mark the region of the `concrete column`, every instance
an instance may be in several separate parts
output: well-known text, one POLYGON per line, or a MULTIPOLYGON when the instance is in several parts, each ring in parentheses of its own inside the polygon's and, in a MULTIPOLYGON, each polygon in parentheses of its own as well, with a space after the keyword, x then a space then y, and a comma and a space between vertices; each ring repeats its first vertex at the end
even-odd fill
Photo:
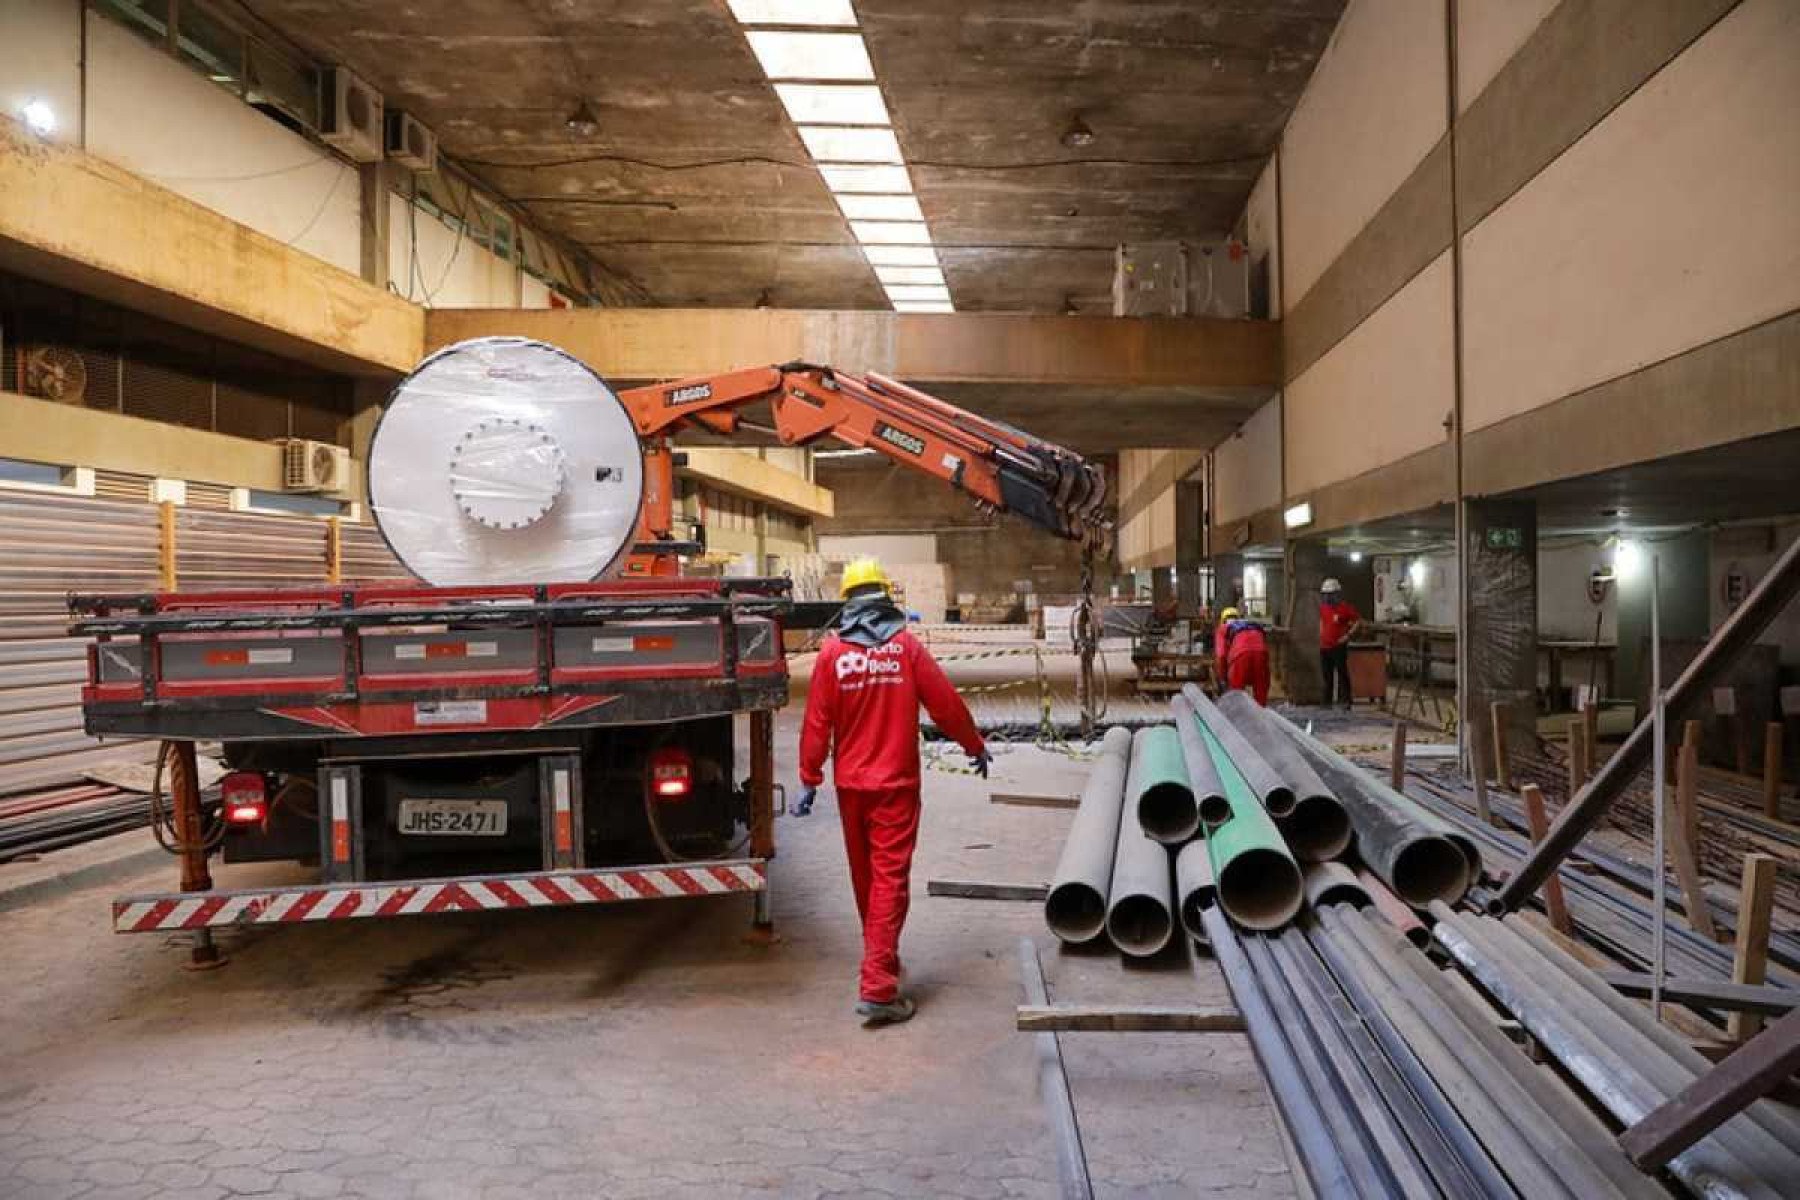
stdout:
POLYGON ((390 196, 393 169, 386 161, 359 165, 361 228, 360 248, 361 275, 365 282, 386 289, 390 281, 390 196))
POLYGON ((1324 701, 1323 674, 1319 663, 1320 635, 1318 603, 1321 583, 1331 572, 1327 542, 1321 538, 1289 541, 1287 559, 1291 570, 1287 584, 1294 590, 1284 668, 1284 687, 1290 700, 1300 704, 1318 704, 1324 701))
POLYGON ((350 449, 352 456, 360 462, 366 462, 370 441, 384 405, 394 388, 394 381, 388 379, 356 378, 352 386, 352 411, 350 416, 339 424, 338 443, 350 449))
POLYGON ((1214 575, 1214 595, 1213 606, 1216 612, 1228 606, 1241 607, 1243 595, 1242 581, 1244 561, 1241 555, 1233 553, 1215 553, 1211 559, 1214 575))
POLYGON ((1200 606, 1199 571, 1203 559, 1205 517, 1202 485, 1198 482, 1178 482, 1175 486, 1175 522, 1176 582, 1178 611, 1184 616, 1190 616, 1198 612, 1200 606))
POLYGON ((1458 704, 1467 728, 1488 728, 1492 703, 1506 704, 1510 746, 1525 747, 1535 732, 1537 633, 1537 528, 1535 503, 1528 500, 1469 500, 1465 501, 1462 593, 1465 618, 1459 631, 1458 650, 1465 693, 1458 704))

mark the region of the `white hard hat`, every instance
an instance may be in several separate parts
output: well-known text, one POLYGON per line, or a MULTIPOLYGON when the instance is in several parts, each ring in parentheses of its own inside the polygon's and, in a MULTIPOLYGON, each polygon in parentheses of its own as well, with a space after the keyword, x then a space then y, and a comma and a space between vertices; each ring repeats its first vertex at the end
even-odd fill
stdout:
POLYGON ((1339 581, 1334 578, 1326 578, 1321 585, 1321 591, 1327 593, 1342 591, 1339 581))

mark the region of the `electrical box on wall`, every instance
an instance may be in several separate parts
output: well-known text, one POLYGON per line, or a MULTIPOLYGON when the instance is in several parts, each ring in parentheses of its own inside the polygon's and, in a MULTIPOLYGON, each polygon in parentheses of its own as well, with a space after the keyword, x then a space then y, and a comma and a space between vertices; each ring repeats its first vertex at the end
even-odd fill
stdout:
POLYGON ((1251 265, 1247 246, 1231 238, 1224 241, 1189 244, 1181 241, 1132 243, 1119 246, 1115 253, 1114 316, 1143 316, 1247 318, 1251 310, 1251 265))
POLYGON ((383 99, 370 85, 341 65, 321 72, 321 139, 357 162, 378 162, 384 157, 385 131, 383 99))
POLYGON ((417 173, 428 173, 435 171, 437 159, 437 143, 435 135, 421 122, 411 114, 397 109, 389 109, 386 114, 386 156, 388 160, 417 173))

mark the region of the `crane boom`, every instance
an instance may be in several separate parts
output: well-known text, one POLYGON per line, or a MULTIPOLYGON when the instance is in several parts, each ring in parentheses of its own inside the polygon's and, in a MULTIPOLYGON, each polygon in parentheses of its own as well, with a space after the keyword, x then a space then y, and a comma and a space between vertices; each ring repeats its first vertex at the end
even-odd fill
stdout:
POLYGON ((622 391, 618 395, 646 446, 649 474, 639 544, 668 538, 673 516, 667 437, 686 425, 728 435, 739 432, 744 409, 766 402, 773 412, 775 432, 784 445, 807 446, 827 438, 872 451, 951 484, 991 511, 1012 513, 1056 535, 1097 547, 1107 531, 1102 512, 1106 484, 1102 470, 1069 450, 961 408, 878 373, 856 374, 814 364, 798 362, 679 379, 622 391))

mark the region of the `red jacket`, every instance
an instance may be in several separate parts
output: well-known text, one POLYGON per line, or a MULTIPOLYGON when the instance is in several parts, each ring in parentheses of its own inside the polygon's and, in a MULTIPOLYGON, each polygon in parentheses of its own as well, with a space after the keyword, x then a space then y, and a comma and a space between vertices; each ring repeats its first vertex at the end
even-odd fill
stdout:
POLYGON ((1216 658, 1223 667, 1247 655, 1254 654, 1267 655, 1267 641, 1262 629, 1256 622, 1241 619, 1220 625, 1216 634, 1216 658))
POLYGON ((870 648, 847 642, 834 634, 826 639, 814 664, 801 737, 799 777, 804 786, 819 786, 827 753, 834 754, 834 780, 837 788, 866 791, 917 788, 920 778, 918 710, 922 704, 940 729, 972 756, 984 750, 984 741, 963 701, 929 652, 904 629, 884 645, 870 648))

